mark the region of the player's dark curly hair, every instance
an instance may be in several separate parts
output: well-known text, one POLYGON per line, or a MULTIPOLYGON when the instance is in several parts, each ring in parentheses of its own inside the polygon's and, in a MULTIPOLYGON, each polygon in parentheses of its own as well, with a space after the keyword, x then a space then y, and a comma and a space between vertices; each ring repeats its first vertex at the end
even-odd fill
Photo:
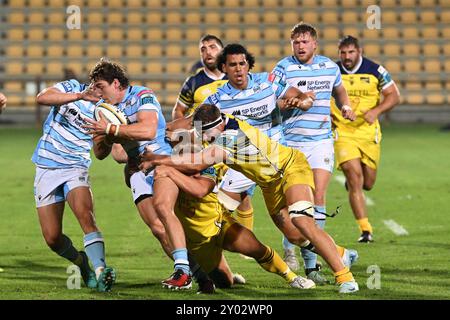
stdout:
POLYGON ((221 115, 220 109, 216 106, 211 104, 203 104, 199 105, 195 112, 193 116, 193 125, 198 124, 205 125, 210 123, 214 121, 220 117, 221 115))
POLYGON ((318 36, 317 31, 311 24, 306 23, 302 21, 294 26, 291 30, 291 40, 299 34, 309 33, 313 39, 317 39, 318 36))
POLYGON ((107 81, 110 85, 114 80, 114 79, 118 79, 122 88, 127 88, 130 83, 129 79, 124 67, 120 63, 108 60, 107 58, 102 57, 91 70, 89 74, 89 78, 91 82, 103 80, 107 81))
POLYGON ((359 49, 360 47, 358 39, 350 35, 346 35, 346 36, 339 40, 338 47, 340 50, 342 47, 346 47, 352 45, 356 48, 359 49))
POLYGON ((228 55, 239 54, 245 54, 246 59, 249 65, 249 71, 253 68, 255 63, 255 59, 253 55, 247 51, 247 49, 243 46, 239 44, 233 43, 234 44, 229 44, 225 46, 219 55, 217 59, 217 66, 220 71, 223 72, 222 67, 222 65, 226 63, 226 60, 228 55))

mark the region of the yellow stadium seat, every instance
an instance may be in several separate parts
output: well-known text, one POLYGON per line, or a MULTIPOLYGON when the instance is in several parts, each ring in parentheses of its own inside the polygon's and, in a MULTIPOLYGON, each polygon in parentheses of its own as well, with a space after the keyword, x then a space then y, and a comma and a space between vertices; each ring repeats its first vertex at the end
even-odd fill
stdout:
POLYGON ((401 72, 401 66, 402 66, 400 61, 396 59, 390 58, 389 59, 388 58, 384 64, 383 62, 383 65, 389 73, 394 74, 401 72))
POLYGON ((32 12, 28 15, 27 19, 29 24, 44 24, 45 22, 45 17, 43 13, 39 12, 32 12))
POLYGON ((265 24, 273 24, 277 25, 280 21, 280 17, 276 11, 265 11, 262 15, 262 22, 265 24))
POLYGON ((99 25, 103 24, 104 18, 103 14, 101 12, 91 11, 85 15, 87 15, 86 21, 91 25, 99 25))
MULTIPOLYGON (((124 6, 123 1, 121 0, 108 0, 108 8, 123 8, 124 6)), ((150 1, 149 4, 152 3, 156 2, 158 1, 150 1)))
POLYGON ((213 9, 225 7, 231 7, 231 8, 235 7, 239 7, 239 0, 230 0, 225 2, 224 5, 223 5, 221 0, 208 0, 207 3, 208 8, 213 8, 213 9))
POLYGON ((180 73, 184 73, 184 66, 180 61, 173 59, 175 60, 172 60, 166 64, 166 72, 174 74, 180 73))
POLYGON ((12 28, 8 30, 7 31, 7 35, 9 40, 12 41, 21 41, 23 40, 25 36, 24 29, 22 28, 12 28))
POLYGON ((432 24, 436 23, 438 19, 438 17, 436 14, 435 10, 421 10, 419 16, 421 23, 432 24))
POLYGON ((440 61, 437 59, 426 59, 424 62, 424 68, 425 72, 432 73, 438 73, 442 72, 440 61))
POLYGON ((311 8, 313 8, 317 6, 317 0, 301 0, 301 3, 302 7, 311 8))
POLYGON ((414 24, 419 23, 419 19, 417 15, 415 10, 404 10, 406 11, 401 11, 403 12, 399 15, 400 17, 400 22, 406 24, 414 24))
POLYGON ((10 25, 11 24, 18 24, 23 25, 25 20, 25 15, 21 12, 13 12, 8 15, 10 25))
POLYGON ((446 99, 444 95, 443 96, 442 91, 438 91, 440 92, 428 92, 426 96, 426 100, 428 104, 434 104, 439 105, 444 104, 446 99))
POLYGON ((23 86, 22 82, 18 81, 7 81, 4 83, 4 87, 5 91, 16 91, 18 92, 23 90, 23 86))
POLYGON ((166 34, 165 38, 169 40, 182 40, 183 38, 182 29, 178 27, 168 27, 166 30, 166 34))
POLYGON ((193 9, 197 9, 203 7, 203 5, 202 0, 189 0, 191 1, 186 1, 185 6, 186 4, 186 8, 193 9))
POLYGON ((140 44, 134 44, 132 45, 127 45, 125 51, 127 58, 139 58, 143 57, 144 53, 144 51, 140 44))
POLYGON ((399 36, 400 31, 398 27, 386 27, 382 28, 382 36, 384 39, 395 40, 399 39, 400 35, 399 36))
POLYGON ((368 56, 371 57, 376 57, 380 56, 381 50, 380 44, 378 43, 370 43, 363 45, 363 54, 368 56))
POLYGON ((423 90, 423 86, 421 82, 412 80, 410 81, 406 81, 405 84, 405 89, 408 91, 421 91, 423 90))
POLYGON ((413 27, 406 27, 402 28, 402 37, 405 39, 418 39, 419 37, 419 29, 415 26, 411 26, 413 27))
POLYGON ((79 29, 72 29, 67 31, 67 39, 70 41, 78 41, 83 40, 84 36, 83 31, 79 29))
POLYGON ((28 62, 26 65, 26 69, 28 74, 37 75, 41 75, 43 72, 43 64, 40 62, 28 62))
POLYGON ((406 56, 414 56, 418 57, 420 54, 420 48, 419 44, 412 42, 411 43, 407 43, 404 45, 403 46, 403 54, 406 56))
POLYGON ((98 45, 95 43, 90 43, 87 47, 86 51, 89 57, 93 57, 98 59, 102 57, 103 55, 104 49, 103 51, 103 46, 99 45, 98 45))
MULTIPOLYGON (((146 31, 146 36, 148 40, 154 41, 158 41, 162 40, 164 36, 162 31, 161 28, 147 28, 146 31)), ((133 37, 135 38, 134 35, 133 37)), ((137 40, 136 38, 135 40, 137 40)))
POLYGON ((108 45, 106 48, 105 53, 106 57, 113 59, 121 59, 123 56, 123 45, 108 45))
POLYGON ((291 27, 300 22, 304 16, 302 13, 296 10, 292 10, 292 11, 285 12, 281 14, 281 19, 283 23, 288 25, 291 27))
POLYGON ((259 24, 260 22, 260 17, 258 13, 253 11, 248 11, 243 14, 243 22, 246 24, 259 24))
POLYGON ((193 41, 199 41, 203 34, 201 30, 197 28, 188 28, 185 33, 186 40, 193 41))
POLYGON ((83 65, 81 62, 73 60, 72 60, 65 65, 65 66, 67 69, 71 69, 76 75, 82 75, 83 73, 83 65))
POLYGON ((90 41, 100 41, 104 39, 104 35, 103 30, 102 28, 93 27, 89 27, 89 28, 86 34, 87 34, 87 39, 90 41))
POLYGON ((152 62, 147 62, 146 65, 147 72, 151 74, 161 74, 163 71, 162 63, 159 61, 150 61, 152 62))
MULTIPOLYGON (((448 10, 442 10, 440 13, 440 21, 443 23, 448 23, 450 20, 450 10, 446 9, 448 10)), ((430 21, 430 23, 436 22, 434 21, 430 21)))
MULTIPOLYGON (((252 41, 261 39, 260 27, 247 27, 243 33, 244 39, 246 41, 252 41)), ((226 38, 228 42, 228 37, 226 37, 226 38)))
POLYGON ((347 25, 342 29, 344 35, 350 35, 356 38, 359 38, 359 29, 356 27, 351 26, 347 25))
POLYGON ((425 84, 425 89, 428 91, 435 91, 442 90, 442 83, 438 81, 426 81, 425 84))
POLYGON ((123 23, 124 21, 124 17, 121 12, 109 12, 106 16, 106 20, 108 24, 113 25, 119 25, 123 23))
MULTIPOLYGON (((144 31, 141 27, 137 26, 139 27, 134 27, 128 28, 128 30, 126 32, 126 36, 128 40, 133 41, 142 41, 144 38, 144 31)), ((153 38, 151 38, 151 40, 156 40, 153 38)))
MULTIPOLYGON (((450 73, 450 60, 446 60, 448 59, 444 60, 444 69, 446 73, 450 73)), ((446 81, 448 86, 449 86, 449 88, 446 89, 449 91, 450 91, 450 85, 450 81, 446 81)))
POLYGON ((284 56, 288 56, 293 54, 292 51, 292 47, 290 41, 286 41, 282 47, 282 55, 284 56))
POLYGON ((210 34, 214 35, 220 38, 223 38, 222 29, 220 26, 212 26, 207 28, 206 32, 207 30, 208 34, 210 34))
POLYGON ((267 40, 280 39, 282 39, 282 35, 280 33, 280 29, 277 27, 271 28, 267 27, 261 31, 263 38, 267 40))
POLYGON ((439 29, 435 26, 422 26, 420 29, 423 38, 426 39, 435 39, 439 38, 439 29))
POLYGON ((50 57, 62 57, 63 55, 64 49, 63 45, 57 44, 53 43, 55 44, 52 44, 46 48, 47 53, 46 55, 50 57))
POLYGON ((10 1, 9 6, 9 7, 14 8, 24 8, 28 5, 26 5, 26 0, 16 0, 14 1, 10 1))
POLYGON ((444 44, 443 43, 443 47, 442 49, 445 56, 450 56, 450 44, 448 43, 444 44))
POLYGON ((65 25, 66 23, 67 15, 64 14, 64 12, 50 12, 48 16, 48 23, 50 24, 61 25, 65 25))
POLYGON ((150 12, 146 14, 146 18, 147 24, 156 25, 160 26, 162 22, 162 15, 158 12, 150 12))
POLYGON ((6 56, 15 58, 16 57, 22 57, 24 54, 24 47, 21 45, 10 45, 6 47, 6 56))
POLYGON ((145 48, 146 56, 150 58, 160 59, 162 57, 163 53, 162 46, 158 44, 154 44, 150 45, 145 48))
POLYGON ((58 61, 49 61, 45 66, 46 69, 45 73, 50 75, 54 75, 56 74, 60 75, 64 67, 63 63, 62 63, 58 61))
POLYGON ((331 24, 338 23, 339 19, 338 14, 336 10, 326 10, 328 11, 324 11, 321 15, 321 19, 322 23, 327 24, 331 24))
POLYGON ((336 28, 332 27, 328 27, 318 31, 318 35, 319 39, 324 39, 333 41, 337 44, 339 37, 339 30, 336 28))
POLYGON ((203 22, 203 18, 201 14, 197 11, 189 11, 183 15, 186 23, 188 24, 192 24, 194 25, 203 22))
POLYGON ((58 28, 47 29, 47 39, 50 41, 61 41, 65 38, 64 29, 58 28))
POLYGON ((192 58, 194 59, 199 57, 200 51, 199 53, 199 48, 197 44, 193 44, 185 47, 185 53, 187 57, 192 58))
POLYGON ((221 17, 222 17, 220 13, 218 12, 214 12, 210 11, 204 15, 204 22, 208 24, 219 24, 221 21, 221 17))
POLYGON ((38 58, 42 58, 44 55, 44 51, 42 46, 38 45, 29 45, 26 50, 27 52, 27 56, 29 57, 38 58))
POLYGON ((408 73, 418 73, 422 72, 422 69, 420 61, 416 59, 405 59, 407 60, 402 60, 403 66, 403 70, 408 73))
POLYGON ((88 1, 89 7, 95 9, 99 9, 104 7, 103 1, 88 1))
POLYGON ((168 44, 170 45, 166 45, 165 52, 165 56, 170 57, 182 57, 182 50, 180 44, 168 44))
POLYGON ((173 11, 171 12, 166 13, 165 18, 166 23, 169 24, 174 24, 179 25, 182 21, 182 16, 180 12, 173 11))
POLYGON ((444 7, 450 8, 450 2, 449 2, 446 0, 439 0, 437 1, 440 6, 446 8, 444 7))
POLYGON ((348 9, 348 10, 342 12, 341 16, 342 22, 345 25, 343 26, 347 25, 352 26, 356 24, 357 24, 358 21, 361 20, 361 14, 359 11, 355 11, 351 10, 348 9))
POLYGON ((301 19, 293 23, 294 25, 302 21, 315 25, 319 23, 319 13, 315 10, 302 11, 304 10, 300 11, 301 17, 301 19))
MULTIPOLYGON (((244 8, 245 7, 252 8, 258 8, 260 5, 259 0, 247 0, 243 1, 243 3, 244 8)), ((270 2, 272 1, 267 1, 270 2)))
POLYGON ((425 100, 425 97, 423 93, 408 93, 405 98, 406 99, 406 103, 416 105, 424 104, 425 100))
POLYGON ((399 20, 397 16, 397 12, 395 11, 383 11, 381 15, 381 23, 384 24, 395 24, 399 22, 399 20))
POLYGON ((386 55, 395 56, 399 56, 400 54, 400 46, 398 43, 394 42, 389 42, 391 43, 388 43, 383 46, 385 56, 386 55))
POLYGON ((263 45, 264 52, 264 56, 267 58, 272 58, 272 59, 281 57, 283 54, 281 51, 282 48, 281 47, 278 43, 267 43, 263 45))
MULTIPOLYGON (((232 13, 224 14, 223 19, 224 19, 224 23, 229 26, 241 24, 241 17, 239 13, 237 11, 236 13, 232 13)), ((244 15, 246 15, 245 13, 244 15)))
POLYGON ((321 7, 334 10, 335 9, 339 6, 338 1, 336 0, 329 0, 327 1, 322 1, 321 3, 321 7))
POLYGON ((144 16, 138 11, 130 11, 126 16, 126 18, 128 25, 141 25, 143 22, 143 18, 144 16))
MULTIPOLYGON (((239 27, 229 27, 224 30, 224 38, 225 38, 227 42, 231 43, 232 42, 238 42, 242 39, 241 32, 241 28, 239 27)), ((243 34, 246 40, 248 38, 247 36, 248 34, 247 33, 248 29, 252 29, 250 28, 246 28, 246 30, 244 30, 243 34)))
POLYGON ((158 91, 162 89, 162 87, 161 82, 157 81, 150 81, 145 83, 145 86, 152 90, 153 90, 157 97, 158 97, 158 91))
POLYGON ((165 2, 165 6, 168 8, 177 9, 183 7, 183 0, 166 0, 165 2))
POLYGON ((377 40, 381 38, 380 35, 380 31, 377 29, 372 29, 364 28, 362 31, 362 35, 361 35, 363 40, 368 40, 375 39, 377 40))
MULTIPOLYGON (((280 6, 279 1, 276 0, 266 1, 263 0, 262 3, 264 7, 265 11, 267 9, 278 9, 280 6)), ((286 7, 281 6, 284 8, 286 7)), ((244 2, 246 2, 245 0, 244 2)))
POLYGON ((68 57, 77 58, 81 58, 84 56, 82 47, 78 45, 69 45, 66 49, 66 53, 68 57))
POLYGON ((131 75, 131 77, 134 75, 139 75, 145 73, 145 65, 144 65, 139 61, 128 61, 130 62, 126 63, 126 69, 129 75, 131 75))
POLYGON ((338 48, 336 44, 327 44, 323 46, 320 47, 323 49, 323 55, 332 59, 333 61, 338 55, 338 48))
POLYGON ((399 6, 403 8, 415 8, 417 5, 416 0, 400 0, 399 6))
MULTIPOLYGON (((105 33, 106 39, 109 41, 121 41, 124 39, 123 28, 119 27, 111 27, 110 29, 109 27, 105 33)), ((129 30, 130 32, 129 28, 128 31, 127 35, 129 35, 129 30)), ((141 37, 140 40, 142 39, 141 37)))
POLYGON ((341 5, 345 8, 355 8, 359 6, 358 1, 356 0, 341 0, 341 5))
POLYGON ((427 57, 432 56, 432 57, 441 56, 440 47, 438 44, 430 43, 426 43, 423 47, 423 52, 426 58, 427 57))
MULTIPOLYGON (((126 7, 133 8, 139 8, 143 7, 142 2, 141 0, 125 0, 126 4, 126 7)), ((149 2, 159 2, 156 0, 151 0, 153 1, 148 1, 149 2)), ((147 0, 146 2, 147 4, 147 0)))

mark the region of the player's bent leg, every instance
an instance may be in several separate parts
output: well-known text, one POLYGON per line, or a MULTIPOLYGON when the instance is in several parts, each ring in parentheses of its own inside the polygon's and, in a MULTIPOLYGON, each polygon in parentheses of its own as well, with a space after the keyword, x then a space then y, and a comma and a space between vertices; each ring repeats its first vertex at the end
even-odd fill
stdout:
POLYGON ((160 243, 162 248, 168 257, 172 260, 172 255, 171 253, 174 249, 170 243, 168 235, 165 230, 164 226, 158 217, 156 212, 153 207, 153 198, 149 195, 145 196, 142 196, 135 201, 136 206, 140 215, 142 219, 145 223, 150 229, 152 233, 160 243))
POLYGON ((85 186, 80 186, 70 190, 67 194, 67 201, 72 210, 76 217, 84 233, 87 234, 98 231, 95 221, 95 218, 93 210, 93 203, 92 194, 90 188, 85 186))
POLYGON ((42 233, 47 245, 51 250, 56 251, 61 247, 63 243, 62 234, 62 228, 63 214, 65 203, 63 201, 36 208, 37 210, 42 233))

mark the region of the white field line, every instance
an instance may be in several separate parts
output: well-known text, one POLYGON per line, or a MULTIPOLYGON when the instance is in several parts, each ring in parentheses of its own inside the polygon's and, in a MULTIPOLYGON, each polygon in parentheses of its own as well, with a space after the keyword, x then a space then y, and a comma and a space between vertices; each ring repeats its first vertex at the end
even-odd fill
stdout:
POLYGON ((402 226, 397 223, 393 220, 383 220, 383 223, 395 234, 399 236, 405 235, 409 235, 408 231, 402 226))
MULTIPOLYGON (((334 178, 335 180, 344 186, 345 184, 346 179, 345 176, 341 175, 335 175, 334 178)), ((371 198, 366 195, 365 194, 365 199, 367 207, 368 206, 374 206, 375 204, 375 203, 371 198)))

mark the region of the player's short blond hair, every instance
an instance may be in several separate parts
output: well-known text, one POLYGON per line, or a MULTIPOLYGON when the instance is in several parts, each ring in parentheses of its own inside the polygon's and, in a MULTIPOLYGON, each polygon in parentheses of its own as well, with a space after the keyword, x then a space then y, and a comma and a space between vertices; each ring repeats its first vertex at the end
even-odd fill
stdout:
POLYGON ((306 23, 302 21, 294 26, 291 30, 291 39, 294 39, 298 34, 302 34, 309 33, 313 39, 314 38, 316 40, 318 36, 317 29, 316 31, 315 27, 310 24, 306 23))

